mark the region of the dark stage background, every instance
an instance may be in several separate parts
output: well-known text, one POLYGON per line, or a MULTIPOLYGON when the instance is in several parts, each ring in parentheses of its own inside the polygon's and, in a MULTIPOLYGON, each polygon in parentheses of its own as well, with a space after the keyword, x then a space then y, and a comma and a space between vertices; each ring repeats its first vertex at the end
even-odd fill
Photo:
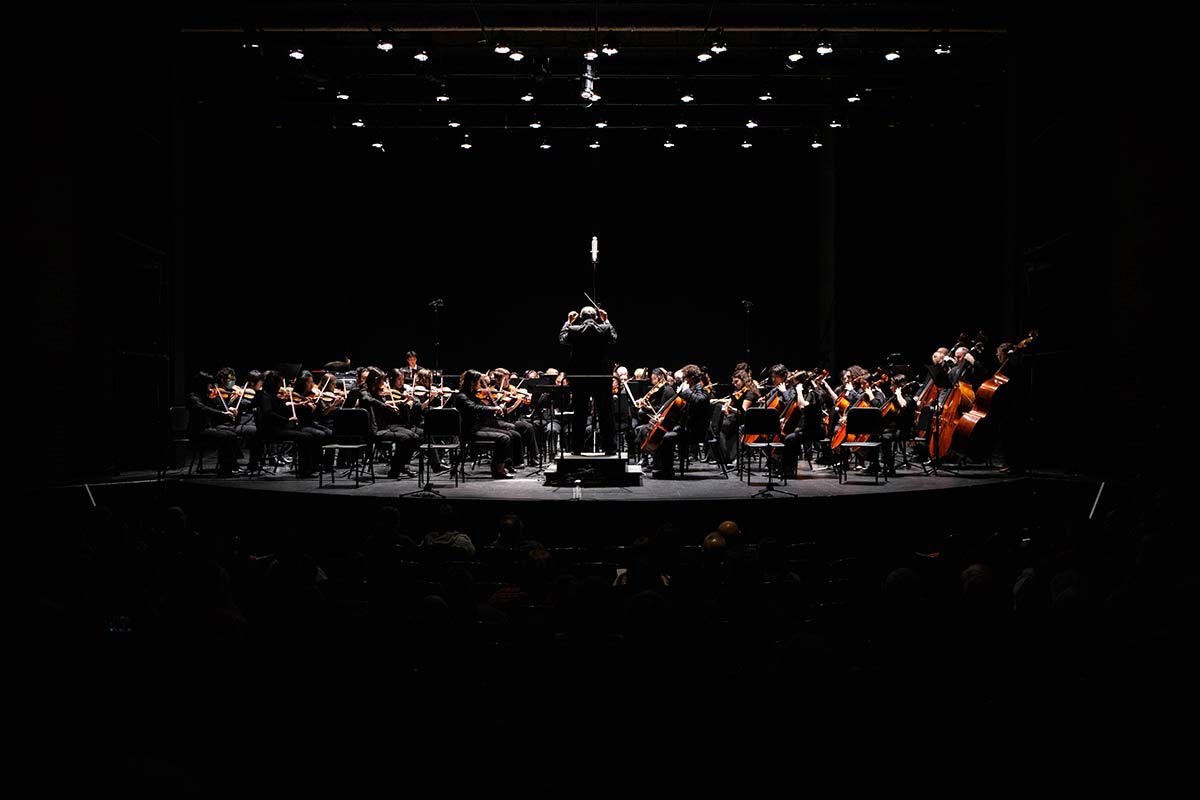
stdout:
POLYGON ((600 236, 599 294, 621 336, 613 358, 633 366, 704 364, 722 381, 745 351, 745 300, 751 300, 751 363, 758 370, 776 361, 807 368, 823 360, 818 345, 820 216, 835 204, 838 289, 836 365, 875 364, 896 350, 919 358, 967 328, 995 331, 1001 314, 997 278, 1002 257, 1002 144, 998 116, 967 126, 853 134, 840 138, 836 156, 797 137, 792 146, 721 152, 685 138, 671 151, 648 141, 644 147, 594 153, 578 142, 549 151, 513 152, 514 146, 465 152, 446 141, 380 154, 356 148, 345 134, 315 139, 272 130, 265 136, 211 124, 199 113, 187 139, 188 358, 191 368, 214 369, 224 363, 262 367, 281 361, 316 365, 348 354, 356 364, 398 365, 411 347, 433 362, 432 298, 443 298, 441 363, 448 371, 496 366, 542 369, 565 361, 555 336, 569 308, 578 308, 592 289, 590 237, 600 236), (256 325, 214 324, 214 312, 227 323, 245 301, 262 310, 256 325), (820 167, 834 157, 840 166, 836 198, 822 194, 820 167), (944 310, 921 298, 964 297, 944 310))

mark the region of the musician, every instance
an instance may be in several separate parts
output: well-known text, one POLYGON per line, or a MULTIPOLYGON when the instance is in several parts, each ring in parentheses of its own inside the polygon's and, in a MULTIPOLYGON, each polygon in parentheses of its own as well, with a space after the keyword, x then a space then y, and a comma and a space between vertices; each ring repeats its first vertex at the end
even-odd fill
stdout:
POLYGON ((811 375, 805 373, 799 377, 795 387, 794 402, 800 405, 792 414, 783 430, 784 435, 783 468, 787 475, 794 475, 800 458, 811 462, 813 443, 818 442, 826 436, 825 410, 823 404, 826 395, 825 388, 811 375))
POLYGON ((355 386, 349 390, 343 405, 344 408, 351 408, 366 407, 362 402, 362 395, 366 390, 366 384, 371 368, 369 367, 361 367, 356 371, 355 378, 355 386))
POLYGON ((240 474, 236 462, 237 446, 237 435, 230 426, 222 424, 233 421, 233 413, 224 408, 217 393, 216 379, 208 372, 199 372, 193 377, 191 389, 185 400, 188 413, 188 438, 215 447, 218 455, 218 476, 229 477, 240 474))
POLYGON ((617 366, 614 374, 613 395, 612 399, 616 433, 620 441, 624 442, 625 448, 632 447, 636 426, 634 400, 626 389, 626 385, 630 379, 628 369, 624 366, 617 366))
POLYGON ((775 407, 779 408, 781 412, 795 399, 795 388, 787 382, 788 372, 787 367, 780 362, 772 366, 769 372, 770 388, 763 399, 768 406, 772 405, 772 401, 777 401, 775 407))
POLYGON ((710 410, 711 398, 703 382, 703 374, 699 367, 694 364, 689 364, 680 371, 681 379, 677 392, 686 402, 683 416, 678 425, 673 430, 666 433, 654 454, 654 478, 674 478, 674 454, 677 446, 686 447, 695 442, 703 441, 710 422, 710 410))
POLYGON ((310 478, 314 475, 322 438, 321 434, 314 428, 302 428, 299 423, 299 405, 292 389, 288 387, 282 375, 278 371, 270 370, 263 374, 263 390, 256 395, 259 426, 265 441, 287 441, 294 442, 297 454, 297 467, 299 478, 310 478))
POLYGON ((586 429, 584 423, 588 410, 588 400, 592 401, 599 423, 602 446, 606 455, 616 454, 615 425, 612 410, 611 381, 605 377, 578 377, 609 375, 610 363, 606 356, 608 345, 618 339, 606 311, 588 305, 577 312, 571 310, 559 333, 559 343, 571 347, 570 359, 566 372, 572 376, 574 423, 572 430, 572 454, 582 454, 586 429))
MULTIPOLYGON (((399 414, 400 424, 412 430, 418 440, 418 446, 425 438, 424 423, 426 412, 431 407, 442 407, 449 392, 433 385, 433 372, 425 368, 419 368, 412 378, 413 383, 409 384, 409 390, 401 405, 399 414)), ((429 458, 432 471, 436 474, 448 469, 442 464, 439 451, 435 449, 429 449, 429 458)), ((403 381, 403 374, 401 370, 392 370, 394 374, 390 379, 394 388, 397 381, 403 381)))
POLYGON ((497 416, 504 410, 501 406, 483 402, 479 395, 486 395, 482 388, 482 373, 475 370, 468 370, 460 375, 460 389, 452 401, 462 416, 462 429, 467 440, 493 441, 491 473, 493 478, 510 478, 514 475, 506 469, 513 464, 514 441, 520 437, 514 432, 495 427, 497 416))
POLYGON ((503 368, 497 368, 490 371, 487 378, 504 409, 495 422, 495 427, 515 432, 518 437, 515 443, 514 460, 514 468, 519 468, 525 464, 534 464, 540 461, 540 451, 534 425, 523 418, 525 405, 521 397, 513 395, 506 403, 504 399, 510 388, 511 372, 503 368))
POLYGON ((409 421, 408 404, 395 398, 391 389, 388 375, 375 366, 368 369, 364 390, 359 397, 360 407, 365 406, 371 411, 375 441, 392 443, 393 451, 387 478, 414 477, 408 466, 420 443, 420 438, 409 421))
MULTIPOLYGON (((651 373, 651 387, 643 397, 637 399, 637 405, 642 423, 635 428, 635 446, 640 451, 653 426, 649 421, 652 416, 660 409, 665 407, 676 395, 675 387, 669 382, 669 374, 663 367, 657 367, 651 373)), ((647 469, 650 465, 649 455, 642 455, 642 467, 647 469)))
POLYGON ((531 421, 534 425, 540 451, 545 452, 549 441, 560 432, 560 421, 555 417, 570 409, 569 390, 565 388, 568 384, 566 375, 551 367, 545 371, 544 378, 554 378, 554 385, 564 389, 552 391, 547 389, 539 391, 533 398, 531 410, 531 421))
POLYGON ((416 373, 425 368, 418 364, 418 354, 414 351, 409 350, 406 354, 406 365, 400 369, 405 377, 405 381, 411 384, 416 373))
POLYGON ((219 397, 225 399, 221 409, 231 412, 229 419, 219 421, 219 427, 231 429, 249 447, 250 459, 246 471, 253 472, 260 468, 262 453, 262 447, 254 417, 254 399, 262 386, 262 374, 256 370, 249 371, 245 386, 237 387, 237 375, 232 367, 224 367, 217 371, 216 384, 219 397))
POLYGON ((720 455, 728 463, 736 459, 739 430, 744 423, 745 412, 759 402, 760 394, 749 372, 743 369, 736 369, 731 376, 732 391, 728 402, 715 406, 714 415, 714 431, 720 445, 720 455))

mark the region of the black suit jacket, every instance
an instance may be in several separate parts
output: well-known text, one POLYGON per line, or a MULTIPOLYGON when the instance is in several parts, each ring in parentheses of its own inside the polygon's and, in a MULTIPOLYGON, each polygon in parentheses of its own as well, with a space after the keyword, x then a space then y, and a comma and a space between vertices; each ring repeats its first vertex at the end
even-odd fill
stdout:
POLYGON ((617 335, 611 323, 589 320, 578 324, 565 323, 559 334, 559 342, 572 348, 571 354, 566 371, 569 376, 580 375, 609 375, 612 371, 612 365, 607 359, 607 345, 617 340, 617 335))

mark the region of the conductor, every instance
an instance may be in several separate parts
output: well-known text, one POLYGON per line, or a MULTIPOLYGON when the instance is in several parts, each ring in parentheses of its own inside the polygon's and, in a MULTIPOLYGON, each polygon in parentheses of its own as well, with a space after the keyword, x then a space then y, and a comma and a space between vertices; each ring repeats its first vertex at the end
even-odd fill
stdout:
POLYGON ((589 305, 577 312, 571 310, 559 334, 559 342, 572 348, 566 372, 572 385, 573 418, 571 451, 575 455, 582 454, 589 402, 591 398, 597 416, 602 445, 606 455, 616 454, 615 428, 612 405, 612 389, 611 366, 606 357, 607 345, 617 339, 615 330, 609 321, 607 312, 589 305))

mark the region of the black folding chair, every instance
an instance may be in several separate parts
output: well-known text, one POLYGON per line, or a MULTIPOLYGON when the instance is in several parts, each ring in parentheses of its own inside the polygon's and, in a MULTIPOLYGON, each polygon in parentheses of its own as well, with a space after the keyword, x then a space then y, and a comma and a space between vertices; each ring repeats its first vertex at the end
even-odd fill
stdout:
MULTIPOLYGON (((418 484, 423 486, 432 481, 432 466, 429 467, 430 473, 426 473, 426 456, 436 451, 444 451, 449 455, 456 455, 459 459, 458 465, 464 461, 462 450, 461 419, 460 412, 456 408, 426 409, 423 428, 424 436, 418 448, 418 484)), ((459 485, 459 470, 457 465, 451 463, 451 470, 454 474, 455 487, 459 485)))
MULTIPOLYGON (((875 483, 878 484, 880 472, 884 472, 880 457, 883 441, 883 422, 882 411, 878 408, 868 407, 866 408, 852 408, 847 411, 846 433, 848 438, 852 436, 870 436, 870 440, 845 441, 840 445, 841 453, 841 468, 839 476, 839 483, 847 483, 851 452, 857 453, 864 450, 871 454, 875 483)), ((887 482, 886 471, 883 479, 887 482)))

